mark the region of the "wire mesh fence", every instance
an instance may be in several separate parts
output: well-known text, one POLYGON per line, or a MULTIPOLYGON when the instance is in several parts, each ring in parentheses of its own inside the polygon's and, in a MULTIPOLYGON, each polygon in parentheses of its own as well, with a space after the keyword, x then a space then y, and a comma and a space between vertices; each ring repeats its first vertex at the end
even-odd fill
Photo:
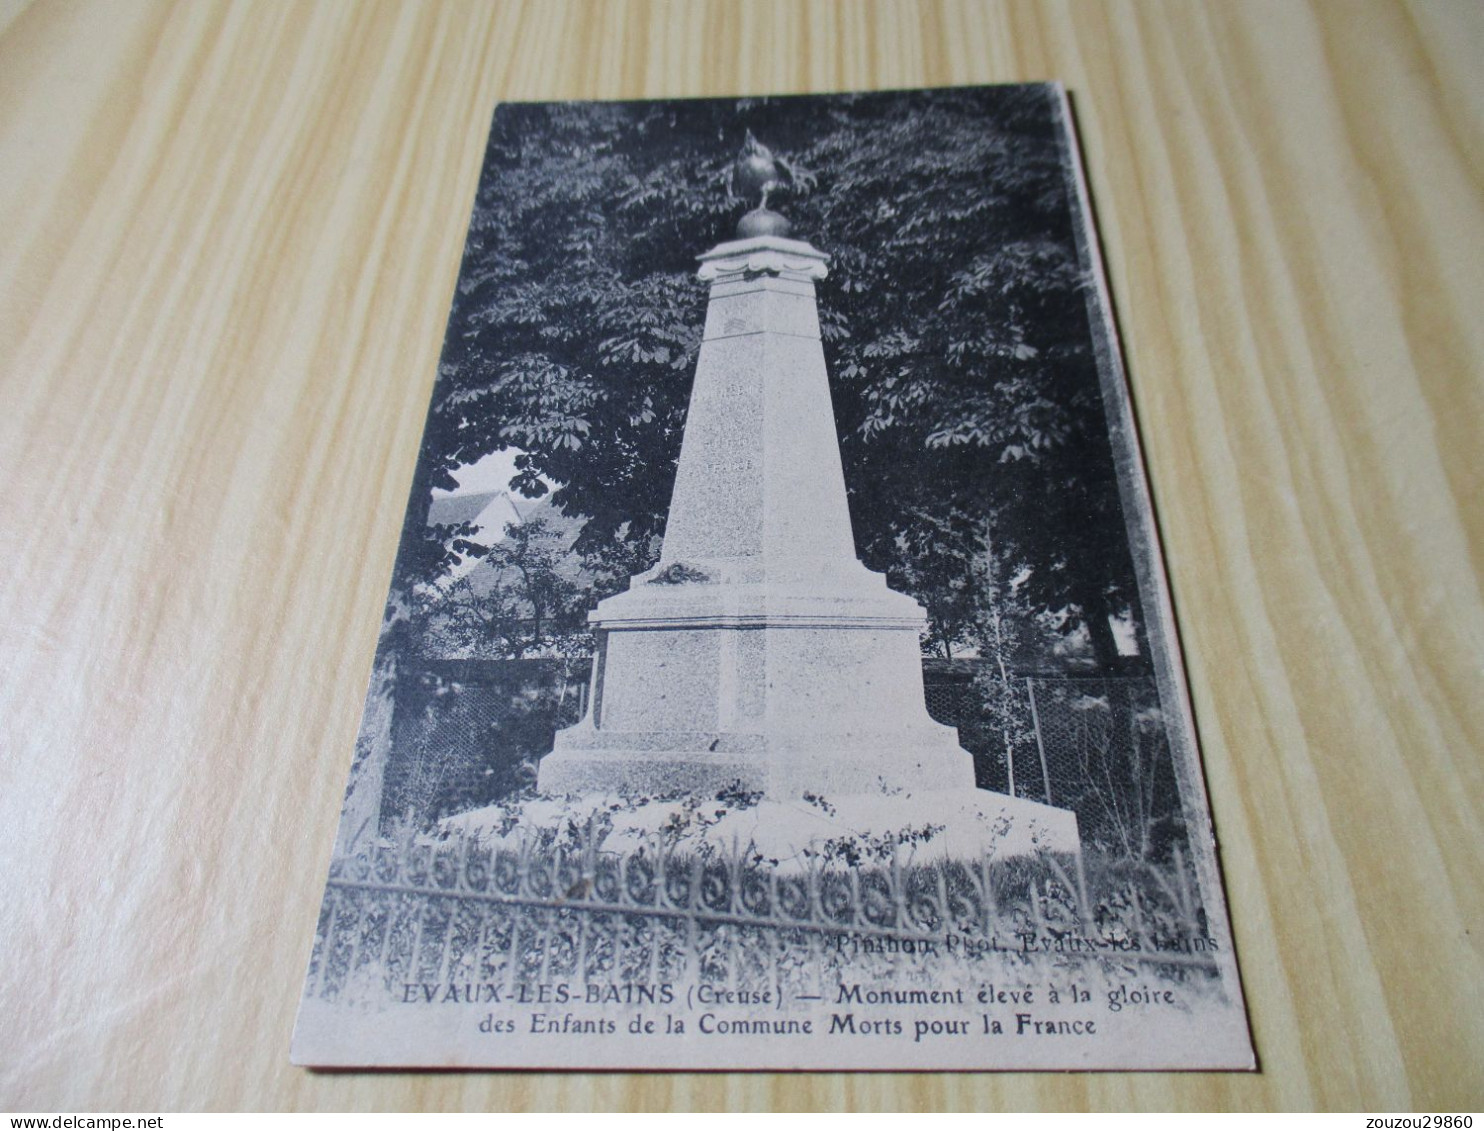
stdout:
POLYGON ((426 660, 408 666, 397 682, 393 749, 397 752, 387 768, 381 810, 382 829, 409 818, 425 824, 448 814, 486 804, 533 782, 538 758, 551 750, 556 730, 579 722, 586 709, 591 667, 590 657, 507 660, 426 660))
MULTIPOLYGON (((958 729, 959 741, 973 756, 979 786, 1075 811, 1084 843, 1139 861, 1165 857, 1183 838, 1182 812, 1158 689, 1152 677, 1002 676, 996 665, 973 659, 924 663, 924 691, 931 716, 958 729)), ((393 763, 388 765, 381 812, 383 830, 409 816, 425 825, 445 815, 491 803, 533 782, 538 759, 551 749, 556 730, 579 722, 587 706, 589 658, 494 661, 428 661, 398 680, 393 763)))
POLYGON ((1165 719, 1154 678, 1147 676, 1099 677, 1036 676, 1003 678, 996 667, 981 660, 928 663, 925 668, 925 689, 929 712, 939 721, 958 728, 961 743, 974 755, 980 786, 1076 811, 1084 841, 1133 859, 1146 860, 1166 853, 1183 834, 1182 813, 1165 719))

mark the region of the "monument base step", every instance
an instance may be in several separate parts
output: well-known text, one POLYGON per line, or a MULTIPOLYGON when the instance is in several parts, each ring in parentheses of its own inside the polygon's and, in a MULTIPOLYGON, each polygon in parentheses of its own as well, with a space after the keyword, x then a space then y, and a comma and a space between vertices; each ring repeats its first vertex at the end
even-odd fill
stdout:
POLYGON ((498 805, 449 818, 443 827, 493 844, 510 837, 530 836, 532 829, 598 823, 608 830, 602 841, 603 852, 653 851, 660 840, 670 853, 754 855, 786 871, 833 861, 846 863, 845 850, 885 865, 893 856, 902 864, 955 860, 969 862, 1044 854, 1080 855, 1080 840, 1074 812, 979 789, 862 794, 783 801, 764 799, 755 803, 724 797, 685 802, 635 800, 632 796, 589 794, 582 797, 541 797, 521 804, 518 814, 498 805))
POLYGON ((541 759, 537 787, 547 795, 604 793, 636 798, 673 797, 683 795, 715 796, 718 792, 762 793, 771 798, 865 794, 923 786, 938 790, 974 790, 972 758, 953 741, 951 730, 934 726, 930 731, 853 739, 849 736, 722 736, 681 749, 644 740, 654 736, 634 735, 633 745, 623 742, 624 736, 577 728, 559 733, 556 750, 541 759))

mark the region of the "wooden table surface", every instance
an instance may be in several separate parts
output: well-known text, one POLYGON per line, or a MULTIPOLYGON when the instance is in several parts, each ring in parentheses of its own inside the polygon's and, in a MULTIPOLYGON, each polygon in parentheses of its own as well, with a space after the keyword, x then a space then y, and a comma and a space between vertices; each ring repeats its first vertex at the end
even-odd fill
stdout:
POLYGON ((165 3, 0 1, 0 965, 0 1107, 51 1111, 297 1108, 1324 1108, 1447 1111, 1484 1105, 1484 4, 1452 2, 1003 3, 165 3), (414 459, 493 105, 497 100, 730 94, 1062 79, 1075 98, 1177 603, 1261 1073, 1253 1075, 765 1075, 313 1074, 287 1064, 288 1041, 414 459))

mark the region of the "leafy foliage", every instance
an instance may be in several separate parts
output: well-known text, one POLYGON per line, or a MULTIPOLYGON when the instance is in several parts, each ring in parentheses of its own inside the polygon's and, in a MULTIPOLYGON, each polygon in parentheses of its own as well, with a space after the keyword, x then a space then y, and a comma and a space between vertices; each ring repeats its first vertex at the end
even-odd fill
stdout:
MULTIPOLYGON (((789 158, 795 176, 771 200, 805 237, 833 255, 832 278, 821 287, 821 315, 858 552, 929 608, 937 651, 984 644, 985 598, 975 570, 1020 578, 1018 591, 1032 612, 1069 634, 1084 628, 1103 667, 1119 663, 1108 617, 1138 618, 1137 597, 1104 419, 1056 104, 1044 89, 1011 87, 816 98, 503 106, 496 117, 427 430, 415 498, 452 484, 452 470, 493 450, 520 449, 513 489, 536 498, 556 484, 552 501, 563 513, 587 519, 576 550, 607 559, 649 555, 663 531, 704 315, 704 290, 694 279, 694 256, 726 238, 747 204, 727 192, 727 168, 748 129, 789 158)), ((397 580, 406 589, 437 575, 447 551, 419 526, 410 525, 397 580)))
POLYGON ((564 567, 567 552, 562 539, 544 519, 537 517, 505 524, 504 537, 490 547, 464 543, 471 555, 481 558, 488 568, 473 576, 467 574, 419 603, 428 613, 433 654, 518 658, 552 651, 566 655, 574 649, 573 637, 585 634, 586 592, 564 567))

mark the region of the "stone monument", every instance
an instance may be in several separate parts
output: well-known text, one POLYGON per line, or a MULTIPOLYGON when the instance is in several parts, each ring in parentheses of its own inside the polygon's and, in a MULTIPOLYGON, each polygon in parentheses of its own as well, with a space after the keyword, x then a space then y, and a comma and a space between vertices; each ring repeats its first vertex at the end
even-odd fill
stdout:
POLYGON ((579 724, 557 732, 554 751, 539 764, 541 793, 709 794, 735 786, 776 800, 915 792, 1028 807, 1069 833, 1075 850, 1075 819, 1068 812, 976 790, 971 756, 959 746, 956 731, 931 719, 925 706, 919 636, 927 623, 924 609, 857 560, 817 314, 815 284, 827 276, 829 257, 805 241, 788 238, 789 223, 766 205, 777 171, 771 156, 749 137, 734 183, 763 199, 739 224, 736 238, 701 255, 699 277, 710 286, 709 303, 660 562, 589 614, 597 639, 589 712, 579 724))

